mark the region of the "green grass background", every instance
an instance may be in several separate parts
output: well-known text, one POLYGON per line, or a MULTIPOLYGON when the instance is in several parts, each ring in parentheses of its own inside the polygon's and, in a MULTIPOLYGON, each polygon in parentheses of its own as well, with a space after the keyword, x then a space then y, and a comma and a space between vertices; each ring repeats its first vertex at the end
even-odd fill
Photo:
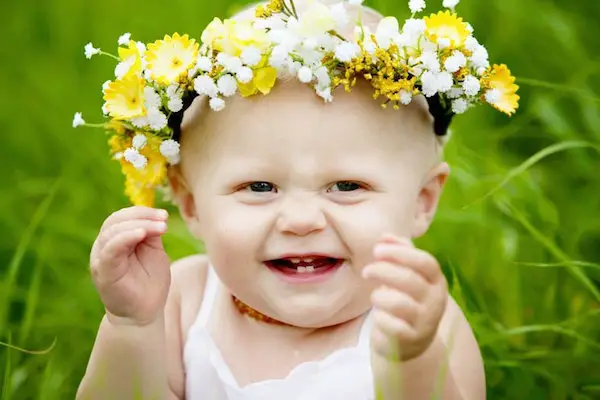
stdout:
MULTIPOLYGON (((450 280, 453 293, 464 308, 477 334, 484 354, 490 399, 600 399, 600 94, 600 2, 595 0, 463 0, 458 9, 474 27, 478 38, 486 44, 493 60, 508 63, 521 86, 521 110, 510 119, 484 107, 456 118, 447 156, 453 170, 434 228, 418 244, 438 256, 450 280)), ((228 16, 243 3, 228 1, 124 1, 26 0, 3 3, 0 95, 0 117, 2 177, 0 187, 0 342, 0 399, 72 399, 84 370, 103 310, 88 274, 88 253, 100 225, 109 213, 126 205, 118 166, 110 160, 102 131, 70 128, 73 113, 81 110, 88 121, 101 121, 101 84, 112 75, 114 62, 105 56, 87 61, 82 52, 87 41, 114 53, 118 35, 130 31, 137 40, 152 41, 169 32, 187 32, 197 39, 212 16, 228 16), (39 354, 25 353, 7 345, 43 352, 39 354)), ((165 242, 169 253, 174 259, 200 250, 178 218, 174 216, 165 242)), ((389 15, 407 17, 406 0, 372 0, 366 3, 389 15)), ((442 2, 431 0, 431 10, 442 2)))

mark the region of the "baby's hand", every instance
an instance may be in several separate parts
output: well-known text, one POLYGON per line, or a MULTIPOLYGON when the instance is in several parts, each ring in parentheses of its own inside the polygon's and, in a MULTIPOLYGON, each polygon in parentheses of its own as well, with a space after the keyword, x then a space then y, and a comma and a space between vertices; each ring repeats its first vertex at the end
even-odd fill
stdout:
POLYGON ((163 248, 161 237, 166 231, 167 211, 143 207, 131 207, 119 210, 106 219, 94 244, 90 255, 92 278, 105 306, 109 320, 114 323, 122 324, 145 325, 153 322, 164 308, 170 284, 170 262, 163 248))
POLYGON ((427 349, 434 339, 447 302, 447 283, 438 263, 435 258, 426 252, 415 248, 409 240, 387 235, 376 246, 374 250, 375 261, 364 269, 363 273, 366 278, 380 284, 372 293, 372 302, 375 309, 371 343, 372 351, 387 359, 393 358, 405 361, 418 357, 427 349))

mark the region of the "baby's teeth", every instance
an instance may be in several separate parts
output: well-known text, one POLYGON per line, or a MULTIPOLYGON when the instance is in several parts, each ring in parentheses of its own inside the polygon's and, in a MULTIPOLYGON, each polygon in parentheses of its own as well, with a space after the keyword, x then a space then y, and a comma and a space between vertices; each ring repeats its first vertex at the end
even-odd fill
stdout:
POLYGON ((303 260, 305 261, 303 262, 310 263, 314 261, 315 260, 311 258, 307 258, 303 260))
POLYGON ((297 258, 293 258, 289 260, 294 264, 297 264, 301 262, 301 259, 297 258))
POLYGON ((307 266, 306 268, 306 272, 314 272, 314 266, 307 266))
POLYGON ((297 267, 297 273, 306 273, 307 269, 307 267, 297 267))

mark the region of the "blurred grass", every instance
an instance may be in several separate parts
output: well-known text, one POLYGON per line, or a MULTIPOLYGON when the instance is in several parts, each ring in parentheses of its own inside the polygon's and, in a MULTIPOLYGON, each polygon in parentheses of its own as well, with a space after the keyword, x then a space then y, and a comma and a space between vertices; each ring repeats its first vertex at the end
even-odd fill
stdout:
MULTIPOLYGON (((484 351, 490 399, 600 399, 600 173, 600 45, 600 2, 585 0, 562 2, 546 0, 463 0, 458 11, 474 26, 477 37, 488 47, 492 60, 507 63, 521 84, 521 111, 510 120, 484 107, 456 119, 447 155, 453 171, 435 225, 419 245, 433 252, 443 265, 455 297, 465 309, 484 351)), ((212 16, 226 16, 242 4, 229 1, 201 2, 174 0, 80 2, 72 0, 45 1, 3 2, 3 54, 0 66, 0 128, 5 138, 0 152, 4 173, 0 186, 0 343, 0 399, 71 399, 83 373, 103 309, 88 276, 88 252, 101 223, 110 212, 128 204, 121 192, 121 178, 117 165, 109 160, 104 135, 94 130, 71 130, 73 112, 81 110, 88 121, 101 120, 100 84, 112 73, 113 65, 108 58, 84 59, 83 47, 87 41, 113 52, 118 35, 130 30, 137 40, 150 41, 177 30, 198 37, 212 16), (6 345, 44 352, 32 355, 6 345)), ((173 259, 201 250, 175 216, 165 243, 173 259)), ((407 16, 405 1, 373 0, 366 2, 388 15, 407 16)))

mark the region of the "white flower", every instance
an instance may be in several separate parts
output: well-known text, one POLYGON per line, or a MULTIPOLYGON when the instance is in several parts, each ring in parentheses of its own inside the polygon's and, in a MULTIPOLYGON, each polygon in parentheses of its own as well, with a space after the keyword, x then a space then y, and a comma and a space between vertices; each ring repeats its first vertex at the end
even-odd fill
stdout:
POLYGON ((310 38, 306 38, 302 43, 302 47, 307 50, 312 50, 316 49, 319 44, 318 41, 319 40, 315 37, 308 37, 310 38))
MULTIPOLYGON (((143 55, 146 51, 146 45, 142 42, 138 41, 137 43, 136 41, 136 46, 139 53, 143 55)), ((144 63, 144 59, 142 57, 142 63, 144 63)), ((144 68, 144 65, 143 66, 144 68)))
POLYGON ((132 124, 134 126, 138 128, 143 128, 147 126, 148 124, 148 117, 146 116, 142 116, 138 117, 135 117, 130 119, 130 121, 132 124))
POLYGON ((396 40, 399 35, 399 25, 398 20, 394 17, 386 17, 380 21, 376 30, 375 36, 378 44, 381 48, 386 49, 396 40))
POLYGON ((473 53, 480 45, 477 39, 473 36, 470 36, 466 39, 465 44, 465 48, 473 53))
POLYGON ((102 88, 103 92, 105 92, 108 88, 111 82, 112 81, 108 80, 103 83, 102 88))
POLYGON ((125 150, 123 155, 126 160, 133 165, 136 169, 141 170, 145 168, 147 164, 147 158, 141 154, 134 148, 129 148, 125 150))
POLYGON ((484 75, 487 70, 487 67, 480 67, 476 69, 476 73, 480 76, 484 75))
POLYGON ((86 44, 84 48, 84 51, 86 58, 91 59, 92 57, 93 56, 100 53, 102 51, 98 48, 94 48, 92 43, 91 42, 87 44, 86 44))
POLYGON ((217 82, 217 86, 220 93, 224 95, 225 97, 229 97, 235 94, 237 90, 237 81, 232 75, 226 74, 219 78, 217 82))
POLYGON ((227 72, 235 73, 243 66, 241 59, 237 57, 229 55, 225 53, 219 53, 217 56, 217 62, 224 67, 227 72))
POLYGON ((243 67, 238 70, 236 76, 240 83, 249 83, 253 78, 253 70, 247 67, 243 67))
POLYGON ((76 112, 73 119, 72 124, 73 128, 74 128, 85 125, 86 123, 82 116, 82 113, 80 112, 76 112))
POLYGON ((327 87, 323 88, 317 88, 316 93, 319 96, 325 100, 325 102, 332 102, 333 98, 331 94, 331 87, 327 87))
POLYGON ((165 157, 169 159, 172 159, 178 156, 179 156, 180 150, 180 145, 177 141, 170 139, 169 139, 162 141, 162 142, 159 147, 159 150, 161 154, 165 157))
POLYGON ((140 150, 141 149, 146 145, 147 141, 147 139, 145 135, 141 134, 137 134, 133 137, 132 141, 132 145, 136 150, 140 150))
POLYGON ((430 97, 434 95, 438 92, 438 84, 436 75, 430 71, 425 71, 421 77, 422 87, 422 92, 426 97, 430 97))
POLYGON ((288 60, 287 68, 290 74, 295 75, 297 75, 302 65, 300 62, 294 61, 291 59, 288 60))
POLYGON ((437 84, 438 86, 438 91, 442 93, 444 93, 450 91, 453 85, 454 81, 453 82, 453 77, 450 73, 446 72, 441 72, 437 74, 436 78, 438 82, 437 84))
POLYGON ((255 20, 254 25, 255 28, 264 30, 268 29, 275 30, 280 30, 285 28, 285 22, 278 16, 272 16, 267 18, 255 20))
POLYGON ((462 84, 464 91, 467 96, 475 96, 479 91, 481 86, 479 80, 475 77, 471 75, 468 75, 464 80, 462 84))
POLYGON ((260 62, 262 57, 261 52, 257 47, 253 46, 248 46, 243 49, 240 57, 242 61, 245 65, 251 66, 255 66, 260 62))
POLYGON ((330 7, 330 11, 333 18, 337 27, 340 28, 344 27, 348 23, 349 19, 347 11, 344 2, 340 2, 335 4, 330 7))
POLYGON ((348 62, 360 54, 360 47, 355 43, 348 42, 344 42, 336 46, 335 52, 335 56, 339 61, 344 62, 348 62))
POLYGON ((298 74, 298 79, 303 83, 309 83, 313 80, 313 75, 311 69, 305 66, 303 66, 299 69, 298 74))
POLYGON ((498 89, 491 89, 485 92, 485 100, 489 103, 493 105, 497 103, 501 100, 502 94, 500 90, 498 89))
POLYGON ((125 33, 119 37, 118 40, 118 44, 123 46, 127 46, 129 43, 131 35, 131 33, 125 33))
POLYGON ((422 11, 426 8, 425 0, 409 0, 409 7, 410 11, 414 14, 422 11))
POLYGON ((348 3, 351 4, 356 5, 360 5, 362 4, 364 0, 348 0, 348 3))
POLYGON ((169 98, 177 97, 181 97, 182 93, 181 88, 176 84, 172 84, 166 88, 166 93, 169 98))
POLYGON ((108 107, 107 103, 103 104, 102 109, 103 114, 106 116, 109 114, 108 107))
POLYGON ((447 8, 454 9, 459 2, 461 0, 443 0, 443 7, 447 8))
POLYGON ((464 92, 462 88, 458 87, 453 87, 447 92, 447 96, 451 99, 455 99, 460 97, 464 95, 464 92))
MULTIPOLYGON (((303 37, 318 36, 336 28, 336 22, 329 7, 318 1, 309 2, 309 7, 301 15, 296 29, 303 37)), ((288 27, 290 27, 290 21, 288 21, 288 27)), ((292 22, 292 27, 296 23, 292 22)))
POLYGON ((469 107, 469 103, 464 99, 460 98, 455 100, 452 103, 452 111, 456 114, 461 114, 465 112, 469 107))
POLYGON ((218 95, 218 88, 213 79, 206 75, 201 75, 194 79, 194 87, 195 91, 199 94, 208 96, 212 98, 218 95))
POLYGON ((269 61, 269 64, 275 68, 279 68, 286 64, 288 59, 289 55, 288 51, 286 47, 282 45, 278 45, 273 48, 269 61))
POLYGON ((400 91, 400 102, 405 105, 407 105, 411 103, 412 99, 412 93, 403 89, 403 90, 400 91))
POLYGON ((157 94, 153 88, 146 86, 145 86, 143 90, 145 102, 145 106, 148 108, 159 108, 161 105, 161 99, 159 95, 157 94))
POLYGON ((318 81, 318 85, 321 87, 326 87, 330 85, 331 81, 327 68, 323 66, 319 66, 315 71, 315 77, 316 77, 318 81))
POLYGON ((183 107, 183 102, 181 98, 177 97, 170 97, 167 106, 170 111, 175 112, 179 112, 183 107))
POLYGON ((225 103, 223 99, 216 97, 210 99, 209 104, 212 110, 216 111, 220 111, 224 109, 225 107, 225 103))
POLYGON ((473 52, 472 56, 470 58, 473 64, 476 68, 486 68, 489 66, 488 57, 489 56, 487 51, 485 47, 481 45, 479 45, 473 52))
POLYGON ((426 68, 432 72, 440 72, 440 63, 437 52, 431 51, 423 51, 419 60, 426 68))
POLYGON ((444 64, 446 71, 453 73, 458 71, 465 66, 467 61, 465 56, 461 51, 455 50, 450 57, 447 58, 444 64))
POLYGON ((208 72, 212 70, 212 62, 210 58, 205 56, 202 56, 198 57, 196 65, 199 70, 204 72, 208 72))
POLYGON ((426 30, 426 24, 424 20, 411 18, 406 20, 402 30, 403 34, 407 35, 409 41, 414 41, 420 37, 426 30))
POLYGON ((166 115, 156 108, 150 108, 147 112, 148 124, 151 129, 157 131, 161 130, 167 126, 168 122, 166 115))
POLYGON ((474 28, 473 27, 470 23, 466 22, 465 25, 466 23, 466 28, 468 32, 472 34, 474 32, 474 28))
POLYGON ((450 39, 448 38, 439 38, 437 42, 440 49, 446 49, 446 48, 450 47, 451 43, 450 39))

